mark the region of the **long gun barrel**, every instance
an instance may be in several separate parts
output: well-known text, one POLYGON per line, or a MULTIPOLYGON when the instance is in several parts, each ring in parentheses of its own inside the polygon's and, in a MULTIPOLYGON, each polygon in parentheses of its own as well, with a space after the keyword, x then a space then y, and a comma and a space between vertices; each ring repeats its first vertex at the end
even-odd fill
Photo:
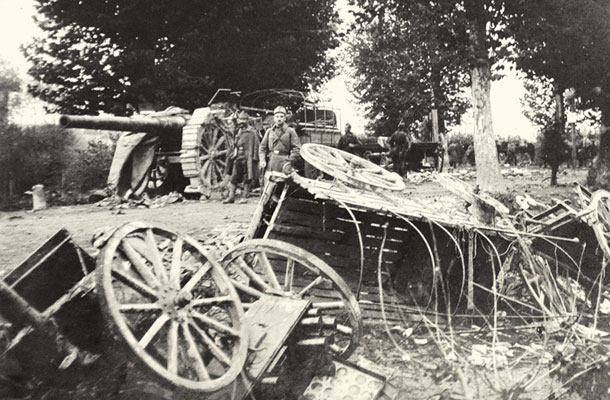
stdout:
POLYGON ((106 116, 84 116, 62 115, 59 120, 59 125, 64 128, 105 129, 103 130, 122 131, 160 133, 181 133, 189 118, 187 115, 179 116, 175 115, 171 116, 140 116, 128 117, 106 116))

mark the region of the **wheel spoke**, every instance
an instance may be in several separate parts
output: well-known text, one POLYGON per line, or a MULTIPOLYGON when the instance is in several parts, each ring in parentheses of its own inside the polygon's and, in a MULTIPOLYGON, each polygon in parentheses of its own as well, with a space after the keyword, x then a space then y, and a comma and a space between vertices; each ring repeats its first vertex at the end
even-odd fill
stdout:
POLYGON ((161 308, 158 304, 154 303, 126 303, 119 306, 119 311, 126 313, 137 313, 145 311, 147 312, 156 311, 160 310, 161 308))
POLYGON ((199 299, 195 299, 190 303, 194 306, 197 306, 222 303, 232 301, 232 298, 229 296, 219 296, 221 297, 203 298, 199 299))
POLYGON ((347 335, 351 335, 353 330, 352 329, 351 327, 345 325, 339 324, 337 324, 336 329, 338 331, 342 333, 347 335))
POLYGON ((292 292, 292 288, 294 275, 294 267, 295 263, 294 259, 290 258, 288 259, 287 259, 285 275, 285 279, 284 286, 286 291, 291 292, 292 292))
POLYGON ((182 326, 185 338, 187 342, 187 353, 190 358, 194 361, 193 366, 196 372, 198 377, 203 380, 209 380, 210 376, 206 368, 200 353, 190 331, 188 324, 184 323, 183 322, 182 326))
POLYGON ((160 282, 151 272, 141 256, 136 251, 125 239, 121 243, 121 247, 129 260, 134 266, 136 270, 139 274, 149 286, 155 288, 160 286, 160 282))
POLYGON ((225 138, 224 134, 220 133, 215 133, 215 137, 214 150, 221 148, 225 142, 225 138))
POLYGON ((259 298, 265 295, 261 292, 257 290, 238 281, 231 279, 232 283, 235 287, 237 289, 251 296, 253 296, 259 298))
POLYGON ((229 334, 235 337, 240 337, 240 333, 231 327, 224 324, 212 318, 200 313, 196 311, 193 311, 193 316, 199 320, 206 325, 218 331, 229 334))
POLYGON ((112 276, 124 284, 136 291, 143 296, 149 299, 153 300, 157 300, 158 296, 154 289, 151 288, 143 282, 135 278, 128 273, 120 270, 115 267, 112 271, 112 276))
POLYGON ((149 251, 148 254, 150 258, 152 258, 151 262, 154 268, 156 274, 162 282, 168 282, 167 272, 164 267, 162 259, 155 241, 154 236, 152 229, 148 229, 146 232, 146 241, 147 247, 149 251))
POLYGON ((264 291, 268 291, 271 289, 267 283, 248 265, 244 259, 241 256, 233 260, 232 264, 238 268, 253 281, 257 284, 258 287, 264 291))
POLYGON ((190 323, 198 334, 201 336, 206 345, 209 349, 213 356, 226 366, 231 366, 231 360, 229 356, 219 347, 214 342, 205 331, 204 331, 192 321, 190 323))
POLYGON ((324 281, 324 279, 322 276, 318 276, 317 278, 301 290, 298 294, 299 297, 302 297, 304 295, 312 289, 324 281))
POLYGON ((172 321, 171 324, 168 335, 168 345, 167 368, 170 373, 174 374, 178 374, 178 351, 179 353, 178 345, 179 325, 177 321, 172 321))
POLYGON ((174 243, 171 263, 169 281, 172 286, 176 289, 180 289, 180 271, 182 255, 182 250, 183 240, 178 237, 174 243))
POLYGON ((271 264, 265 252, 261 252, 256 254, 256 260, 260 261, 267 277, 268 277, 271 284, 276 290, 283 290, 279 282, 271 264))
POLYGON ((199 282, 208 271, 210 270, 211 266, 210 262, 206 262, 200 269, 196 271, 186 284, 184 286, 182 290, 186 292, 190 292, 199 282))
POLYGON ((167 322, 169 320, 169 316, 167 314, 163 313, 151 326, 142 338, 140 339, 139 344, 145 349, 151 341, 158 333, 161 329, 167 322))

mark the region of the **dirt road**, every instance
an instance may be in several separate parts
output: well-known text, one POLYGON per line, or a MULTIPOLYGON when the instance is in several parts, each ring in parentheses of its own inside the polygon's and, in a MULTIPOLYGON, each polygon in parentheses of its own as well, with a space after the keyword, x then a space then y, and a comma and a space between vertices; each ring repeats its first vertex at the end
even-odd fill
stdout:
POLYGON ((186 201, 155 209, 144 208, 122 209, 118 212, 93 205, 58 207, 36 212, 22 211, 0 213, 0 277, 16 266, 49 237, 62 227, 66 228, 72 235, 76 242, 87 250, 91 249, 90 240, 96 230, 108 226, 115 226, 125 223, 138 220, 148 221, 162 224, 169 228, 183 233, 192 234, 196 237, 217 226, 235 222, 245 223, 249 222, 256 206, 256 199, 251 199, 249 204, 223 204, 219 201, 202 202, 196 201, 186 201))

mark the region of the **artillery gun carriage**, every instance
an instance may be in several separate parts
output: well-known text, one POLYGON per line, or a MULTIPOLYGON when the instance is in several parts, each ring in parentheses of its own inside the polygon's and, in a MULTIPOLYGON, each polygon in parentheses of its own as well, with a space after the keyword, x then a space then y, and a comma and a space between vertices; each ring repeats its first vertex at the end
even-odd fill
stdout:
POLYGON ((209 195, 212 191, 224 187, 224 173, 227 155, 233 143, 236 132, 235 119, 238 110, 245 110, 252 118, 251 122, 261 134, 273 123, 272 110, 276 105, 284 105, 289 111, 289 121, 296 129, 302 143, 315 143, 336 146, 340 136, 338 125, 338 111, 327 107, 320 107, 306 97, 304 93, 298 91, 273 89, 254 92, 244 95, 239 103, 212 103, 207 107, 195 109, 192 114, 185 110, 173 108, 146 116, 121 117, 117 116, 82 116, 62 115, 59 120, 59 125, 65 128, 77 128, 132 132, 146 132, 157 136, 158 140, 155 146, 155 156, 150 169, 147 189, 155 194, 172 189, 189 193, 200 193, 209 195))

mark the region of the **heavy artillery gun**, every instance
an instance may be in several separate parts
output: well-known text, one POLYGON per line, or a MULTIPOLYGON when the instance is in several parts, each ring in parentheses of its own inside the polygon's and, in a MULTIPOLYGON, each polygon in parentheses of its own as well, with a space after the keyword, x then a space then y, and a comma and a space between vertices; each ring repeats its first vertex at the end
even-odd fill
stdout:
POLYGON ((294 124, 302 143, 313 143, 337 146, 340 135, 336 110, 319 106, 307 98, 303 92, 281 89, 272 89, 255 92, 243 95, 239 104, 225 103, 216 103, 204 108, 198 108, 191 114, 185 110, 174 108, 146 116, 123 117, 107 116, 76 116, 64 115, 60 117, 59 124, 65 128, 101 129, 116 131, 145 132, 158 137, 148 178, 148 190, 156 194, 165 190, 172 189, 183 190, 188 193, 201 193, 209 196, 212 191, 223 186, 224 171, 227 155, 235 136, 235 116, 238 110, 245 110, 250 114, 254 126, 262 134, 272 123, 272 109, 278 105, 284 105, 289 111, 290 123, 294 124))
POLYGON ((80 116, 62 115, 59 120, 60 127, 69 128, 77 128, 132 132, 145 132, 157 136, 153 160, 150 168, 147 190, 155 192, 161 191, 166 188, 184 189, 184 176, 188 181, 187 192, 207 193, 222 183, 226 155, 234 136, 232 113, 229 109, 217 107, 198 108, 192 114, 180 109, 169 109, 164 112, 145 116, 124 117, 110 116, 80 116))

